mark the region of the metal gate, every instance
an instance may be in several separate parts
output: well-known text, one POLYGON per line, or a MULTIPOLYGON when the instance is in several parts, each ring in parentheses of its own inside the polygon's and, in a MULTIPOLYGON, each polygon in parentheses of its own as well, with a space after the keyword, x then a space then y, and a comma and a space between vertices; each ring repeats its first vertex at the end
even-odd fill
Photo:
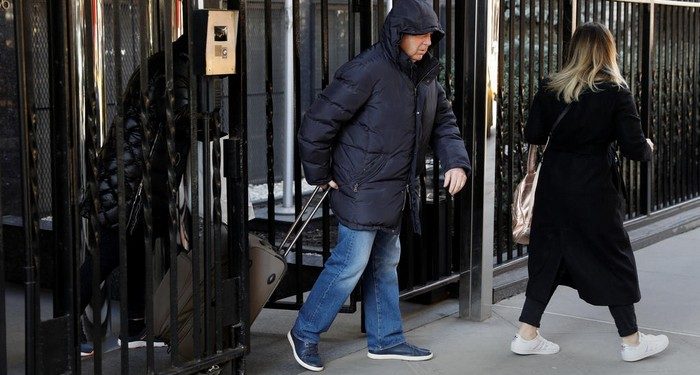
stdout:
POLYGON ((527 145, 523 141, 523 131, 530 103, 538 87, 538 80, 557 70, 561 66, 567 44, 577 24, 592 21, 602 22, 609 27, 616 40, 621 71, 637 101, 645 134, 655 142, 655 156, 651 163, 623 161, 623 174, 627 191, 627 218, 629 222, 651 220, 665 209, 682 204, 695 204, 700 193, 698 174, 700 170, 700 90, 697 76, 700 66, 698 51, 700 44, 700 3, 692 1, 537 0, 500 0, 499 41, 496 180, 495 237, 495 264, 501 265, 527 254, 527 248, 513 243, 511 233, 511 215, 512 191, 524 172, 527 145))
MULTIPOLYGON (((234 56, 238 74, 227 76, 208 76, 195 70, 194 18, 199 1, 170 1, 94 0, 84 2, 26 1, 8 5, 14 21, 17 68, 22 190, 22 221, 20 225, 24 248, 25 348, 23 364, 8 364, 4 297, 0 299, 1 322, 0 372, 15 371, 29 374, 72 373, 194 373, 202 371, 229 373, 245 372, 244 354, 249 350, 246 144, 246 56, 246 1, 208 2, 209 6, 238 12, 238 41, 234 56), (128 280, 134 276, 128 271, 134 261, 145 264, 145 355, 134 354, 124 344, 119 351, 103 352, 105 335, 103 293, 119 301, 119 337, 129 337, 128 280), (117 240, 109 243, 99 219, 104 180, 97 166, 102 157, 99 145, 113 141, 118 196, 114 197, 117 220, 112 230, 117 240), (164 291, 169 309, 169 349, 154 347, 154 296, 167 269, 170 288, 164 291), (183 333, 178 318, 178 279, 191 277, 193 319, 190 333, 183 333), (125 124, 129 121, 138 123, 142 161, 125 152, 125 124), (91 329, 81 329, 80 289, 89 282, 92 288, 91 329), (143 201, 143 205, 126 204, 128 165, 143 166, 144 183, 131 191, 130 201, 143 201), (101 274, 100 254, 110 250, 120 264, 111 279, 101 274), (93 337, 94 357, 81 361, 80 350, 81 332, 93 337), (151 175, 158 156, 165 166, 166 184, 154 186, 151 175), (189 162, 189 191, 178 195, 179 167, 189 162), (193 358, 179 354, 179 341, 190 334, 193 342, 193 358), (81 268, 87 253, 92 255, 92 278, 80 280, 81 268), (155 215, 156 192, 166 196, 165 217, 155 215), (147 251, 134 255, 127 249, 127 241, 138 243, 147 251), (222 205, 222 180, 226 180, 229 200, 222 205), (164 114, 162 127, 149 127, 158 118, 161 108, 164 114), (186 98, 186 106, 174 110, 176 98, 186 98), (187 256, 189 267, 179 268, 180 256, 187 256), (158 89, 163 93, 162 106, 156 103, 158 89), (189 211, 192 220, 183 222, 182 212, 189 211), (87 219, 82 218, 80 208, 88 207, 87 219), (180 132, 193 135, 183 143, 180 132), (227 159, 222 170, 222 146, 227 159), (187 211, 178 199, 188 201, 187 211), (228 215, 228 232, 222 223, 228 215), (131 221, 138 229, 126 228, 131 221), (224 131, 230 136, 221 142, 224 131)), ((6 224, 0 232, 0 247, 6 249, 2 234, 6 232, 6 224)), ((4 261, 0 265, 0 277, 5 278, 4 261)), ((7 294, 3 281, 0 296, 7 294)))

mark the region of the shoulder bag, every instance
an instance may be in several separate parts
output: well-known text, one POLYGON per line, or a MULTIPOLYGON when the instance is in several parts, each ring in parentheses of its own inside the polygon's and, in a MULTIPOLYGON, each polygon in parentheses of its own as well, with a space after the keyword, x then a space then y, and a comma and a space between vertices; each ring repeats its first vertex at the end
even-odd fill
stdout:
MULTIPOLYGON (((529 147, 527 161, 527 172, 523 179, 517 186, 513 194, 512 215, 512 232, 514 242, 525 245, 529 244, 533 209, 534 205, 536 187, 539 173, 539 165, 537 161, 537 156, 538 146, 531 144, 529 147)), ((569 110, 572 103, 569 103, 559 116, 551 129, 547 142, 548 144, 552 134, 569 110)), ((545 151, 547 146, 545 145, 545 151)))

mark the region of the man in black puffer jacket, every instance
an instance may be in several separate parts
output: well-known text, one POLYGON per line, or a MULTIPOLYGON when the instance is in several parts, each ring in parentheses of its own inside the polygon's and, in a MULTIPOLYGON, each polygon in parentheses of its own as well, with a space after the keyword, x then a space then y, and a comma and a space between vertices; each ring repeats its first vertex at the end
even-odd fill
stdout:
MULTIPOLYGON (((97 185, 99 205, 97 216, 99 226, 100 276, 104 281, 119 264, 118 241, 118 186, 117 173, 116 126, 124 126, 124 138, 125 196, 128 230, 127 234, 128 268, 129 347, 144 346, 145 329, 144 320, 145 294, 144 229, 143 206, 146 194, 139 193, 144 171, 142 143, 144 139, 144 125, 151 132, 152 138, 148 148, 152 168, 150 173, 152 190, 151 204, 154 236, 168 240, 169 206, 170 198, 167 179, 168 156, 166 141, 167 125, 166 121, 165 58, 163 51, 148 57, 148 105, 145 125, 141 117, 142 105, 140 83, 140 70, 136 70, 130 77, 122 101, 125 118, 120 122, 115 121, 109 129, 107 137, 97 159, 97 185)), ((176 175, 178 185, 185 169, 190 141, 189 90, 189 65, 186 36, 181 36, 173 45, 173 72, 174 82, 173 123, 175 127, 176 175)), ((81 312, 89 304, 92 291, 92 254, 88 252, 80 269, 81 285, 81 312)), ((81 202, 81 215, 87 218, 93 207, 89 192, 81 202)), ((81 343, 82 355, 88 355, 92 352, 90 343, 81 343)))
POLYGON ((464 143, 460 137, 455 117, 443 89, 438 82, 439 62, 427 52, 430 45, 439 41, 445 35, 436 15, 427 0, 402 0, 395 5, 385 21, 380 41, 340 68, 332 82, 307 111, 298 138, 306 178, 310 184, 331 187, 331 206, 340 223, 338 243, 311 291, 288 337, 297 363, 309 370, 321 371, 323 366, 317 351, 320 334, 327 329, 362 275, 363 301, 370 359, 428 360, 433 353, 406 343, 401 324, 396 267, 400 256, 399 235, 403 208, 410 209, 414 231, 420 234, 418 180, 426 151, 429 145, 439 158, 445 173, 445 185, 452 196, 461 190, 471 169, 464 143))

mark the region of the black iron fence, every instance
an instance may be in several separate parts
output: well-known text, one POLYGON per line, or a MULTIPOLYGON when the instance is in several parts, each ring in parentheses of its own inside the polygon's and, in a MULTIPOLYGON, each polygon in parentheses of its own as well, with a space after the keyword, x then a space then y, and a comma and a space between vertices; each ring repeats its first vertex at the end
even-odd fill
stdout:
POLYGON ((197 2, 115 1, 73 3, 22 1, 10 9, 14 23, 17 68, 22 188, 22 216, 21 230, 24 243, 24 303, 25 307, 24 362, 8 364, 4 281, 6 221, 0 233, 2 293, 0 305, 2 316, 0 370, 31 374, 80 373, 81 369, 93 373, 190 373, 216 369, 228 373, 245 371, 244 354, 249 350, 247 232, 247 187, 245 143, 246 135, 245 74, 246 2, 228 1, 224 7, 237 11, 239 28, 236 64, 239 74, 226 79, 196 74, 188 61, 193 55, 192 22, 197 2), (139 276, 130 272, 133 262, 145 264, 145 328, 142 339, 146 342, 145 356, 133 355, 124 344, 119 351, 103 352, 110 343, 105 340, 103 292, 119 302, 119 338, 131 337, 128 281, 139 276), (116 166, 116 220, 113 231, 101 222, 104 189, 107 183, 102 172, 109 169, 110 146, 116 166), (167 305, 168 350, 155 348, 155 305, 152 295, 163 294, 160 303, 167 305), (191 220, 183 222, 177 206, 182 165, 189 161, 192 170, 187 198, 191 220), (179 281, 186 278, 191 279, 192 321, 182 321, 179 281), (223 173, 229 190, 227 206, 222 205, 221 131, 229 131, 227 168, 223 173), (81 286, 92 284, 91 314, 81 321, 81 286), (113 279, 104 281, 102 259, 108 251, 119 263, 113 279), (133 165, 144 170, 143 183, 127 188, 133 165), (166 185, 155 185, 152 176, 156 164, 165 165, 166 185), (90 360, 81 361, 81 343, 87 343, 90 336, 95 353, 90 360), (191 335, 192 355, 183 355, 179 347, 184 335, 191 335), (199 200, 197 170, 203 175, 204 201, 199 200), (157 195, 166 197, 166 212, 157 212, 157 195), (235 107, 224 127, 218 112, 235 107), (139 152, 124 146, 135 137, 141 139, 139 152), (144 251, 135 254, 127 249, 127 242, 142 246, 144 251), (222 225, 222 210, 228 211, 230 231, 222 225), (81 279, 84 266, 92 266, 92 278, 81 279), (220 90, 226 84, 230 101, 221 101, 220 90), (203 143, 214 145, 198 151, 198 133, 203 143), (80 218, 80 207, 88 207, 87 219, 80 218), (173 40, 185 40, 174 53, 173 40), (186 257, 190 266, 178 267, 186 257), (161 281, 168 277, 168 289, 161 281), (182 143, 181 133, 189 134, 182 143))
POLYGON ((558 0, 502 0, 500 1, 496 178, 495 235, 495 264, 502 264, 527 254, 526 247, 514 244, 511 235, 511 193, 524 172, 527 145, 523 141, 523 131, 530 103, 538 87, 538 80, 557 70, 561 65, 567 43, 576 25, 590 20, 607 24, 615 37, 619 54, 618 63, 637 101, 645 132, 657 145, 652 163, 623 162, 623 174, 627 188, 627 220, 646 218, 662 209, 696 199, 700 194, 698 175, 700 171, 700 98, 697 74, 700 67, 698 29, 700 25, 700 3, 691 1, 669 1, 662 4, 644 1, 558 0))

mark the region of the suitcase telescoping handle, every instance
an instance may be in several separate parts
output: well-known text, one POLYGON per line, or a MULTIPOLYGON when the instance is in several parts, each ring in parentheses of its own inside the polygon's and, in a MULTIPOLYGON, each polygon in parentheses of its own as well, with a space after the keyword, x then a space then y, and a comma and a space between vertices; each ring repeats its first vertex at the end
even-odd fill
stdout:
POLYGON ((306 227, 313 217, 329 193, 331 188, 329 186, 324 192, 319 185, 317 186, 309 199, 304 206, 298 217, 290 228, 278 249, 278 252, 284 257, 286 257, 301 235, 306 227), (285 249, 285 246, 294 231, 299 224, 314 198, 318 192, 323 192, 323 194, 318 202, 314 207, 307 219, 303 222, 301 227, 298 231, 289 245, 285 249))

